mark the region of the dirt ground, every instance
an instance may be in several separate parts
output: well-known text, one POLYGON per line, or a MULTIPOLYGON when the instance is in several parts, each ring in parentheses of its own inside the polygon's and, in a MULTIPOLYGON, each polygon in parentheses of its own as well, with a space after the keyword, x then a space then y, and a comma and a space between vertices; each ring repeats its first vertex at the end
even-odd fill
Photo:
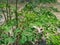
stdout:
MULTIPOLYGON (((60 3, 56 4, 54 4, 52 5, 56 8, 60 11, 60 3)), ((60 20, 60 12, 53 12, 53 15, 54 13, 59 20, 60 20)))

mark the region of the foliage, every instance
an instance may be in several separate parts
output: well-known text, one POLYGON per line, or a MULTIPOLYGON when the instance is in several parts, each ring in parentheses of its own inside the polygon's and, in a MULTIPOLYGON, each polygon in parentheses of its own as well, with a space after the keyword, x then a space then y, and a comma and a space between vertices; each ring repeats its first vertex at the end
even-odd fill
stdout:
POLYGON ((40 0, 40 2, 45 3, 54 3, 58 1, 56 0, 40 0))
MULTIPOLYGON (((45 30, 43 31, 43 35, 46 36, 47 33, 49 33, 49 34, 55 34, 57 30, 58 26, 57 26, 58 25, 57 22, 59 22, 55 15, 50 12, 51 11, 45 8, 43 9, 43 8, 38 9, 39 10, 38 13, 36 9, 33 9, 32 11, 24 11, 22 12, 22 16, 25 16, 23 20, 24 20, 25 24, 27 23, 28 24, 28 27, 29 29, 28 29, 25 27, 27 30, 23 30, 22 34, 23 33, 23 35, 22 35, 22 41, 27 41, 29 38, 31 39, 31 37, 32 37, 33 40, 33 36, 30 36, 30 34, 28 30, 31 28, 33 28, 33 26, 42 27, 45 30), (26 33, 27 33, 27 36, 26 33), (27 22, 26 21, 27 21, 27 22), (28 32, 27 31, 28 31, 28 32), (28 35, 29 34, 29 35, 28 35), (25 35, 26 35, 26 36, 25 35)), ((33 31, 37 30, 36 29, 32 31, 31 34, 33 33, 33 31)), ((37 38, 39 34, 37 35, 37 38)), ((40 38, 38 38, 39 39, 41 38, 41 35, 40 38)), ((36 33, 38 33, 37 31, 36 33)), ((54 45, 54 43, 53 44, 54 45)), ((24 26, 24 25, 23 25, 24 26)), ((52 37, 52 36, 51 37, 52 37)), ((58 36, 59 37, 59 36, 58 36)), ((34 37, 35 38, 35 37, 34 37)), ((46 38, 46 37, 45 37, 46 38)), ((56 38, 55 39, 56 39, 56 38)), ((32 41, 32 40, 31 40, 32 41)), ((55 44, 56 44, 56 43, 55 44)))
MULTIPOLYGON (((35 44, 37 41, 40 42, 42 37, 43 37, 43 35, 46 40, 47 45, 57 45, 55 44, 60 45, 59 42, 60 44, 60 39, 59 41, 60 37, 60 33, 56 32, 59 31, 56 29, 60 28, 60 22, 54 14, 47 8, 43 7, 41 8, 37 6, 39 3, 37 0, 38 3, 35 2, 33 3, 34 2, 29 2, 27 5, 26 3, 25 7, 21 10, 22 11, 17 13, 17 4, 16 6, 13 10, 13 7, 9 7, 7 5, 7 7, 2 5, 1 7, 0 5, 0 8, 4 7, 9 9, 10 8, 11 8, 12 11, 10 11, 11 14, 8 13, 10 17, 10 15, 14 16, 15 17, 13 19, 12 20, 12 16, 10 21, 7 17, 8 23, 7 21, 4 25, 0 26, 0 44, 3 45, 1 44, 8 45, 13 44, 11 45, 18 44, 16 45, 20 44, 18 45, 22 44, 21 45, 28 43, 26 44, 29 45, 30 41, 32 44, 35 44), (16 28, 16 22, 18 21, 17 25, 19 26, 16 28), (17 21, 15 16, 16 16, 16 15, 18 16, 17 19, 18 17, 17 21), (36 5, 34 4, 36 3, 36 5), (14 14, 15 14, 15 15, 12 15, 14 14)), ((55 0, 51 1, 53 0, 38 0, 44 3, 49 2, 47 3, 54 2, 55 2, 55 0)))

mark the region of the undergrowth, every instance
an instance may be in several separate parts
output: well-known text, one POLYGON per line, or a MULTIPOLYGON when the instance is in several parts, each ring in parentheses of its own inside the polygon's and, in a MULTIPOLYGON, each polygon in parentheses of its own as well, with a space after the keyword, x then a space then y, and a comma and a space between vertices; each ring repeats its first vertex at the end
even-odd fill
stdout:
MULTIPOLYGON (((10 20, 9 19, 7 24, 6 22, 5 24, 0 26, 0 45, 4 44, 5 45, 16 45, 14 44, 19 45, 34 45, 38 43, 38 44, 42 44, 40 42, 43 40, 47 41, 46 42, 45 41, 46 45, 60 45, 60 32, 59 34, 58 29, 60 29, 60 22, 57 18, 49 9, 45 8, 37 8, 37 4, 35 5, 33 4, 36 4, 31 2, 27 4, 26 4, 24 8, 19 12, 17 13, 18 17, 18 28, 16 28, 16 22, 15 24, 16 20, 15 18, 14 18, 10 20)), ((11 14, 11 15, 15 14, 15 9, 12 9, 11 14)), ((48 1, 49 3, 52 2, 52 0, 49 1, 47 0, 46 1, 47 2, 48 1)), ((45 3, 45 2, 44 0, 40 0, 40 1, 45 3)), ((54 3, 56 1, 54 0, 53 0, 54 3)), ((1 8, 3 7, 2 5, 1 8)), ((4 7, 6 8, 5 5, 4 7)))

